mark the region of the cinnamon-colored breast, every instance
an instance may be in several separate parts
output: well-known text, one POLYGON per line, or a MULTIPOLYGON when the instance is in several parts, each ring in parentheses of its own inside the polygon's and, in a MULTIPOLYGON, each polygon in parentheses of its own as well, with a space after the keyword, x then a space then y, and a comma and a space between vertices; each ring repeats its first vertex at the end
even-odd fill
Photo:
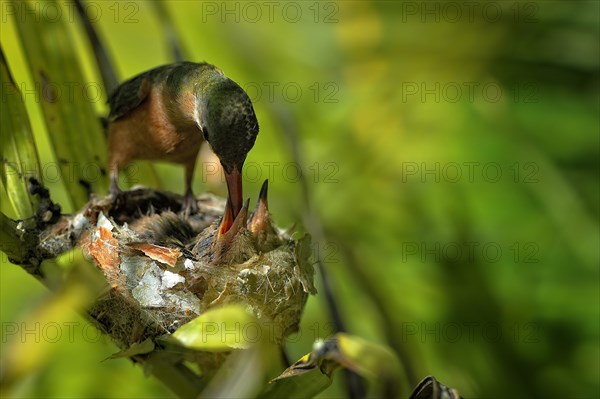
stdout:
POLYGON ((193 111, 194 103, 193 94, 187 94, 175 99, 168 95, 163 95, 163 85, 154 85, 146 99, 127 115, 111 122, 109 126, 109 163, 111 170, 121 170, 130 162, 136 160, 159 160, 182 164, 194 163, 203 140, 201 131, 191 118, 193 111))

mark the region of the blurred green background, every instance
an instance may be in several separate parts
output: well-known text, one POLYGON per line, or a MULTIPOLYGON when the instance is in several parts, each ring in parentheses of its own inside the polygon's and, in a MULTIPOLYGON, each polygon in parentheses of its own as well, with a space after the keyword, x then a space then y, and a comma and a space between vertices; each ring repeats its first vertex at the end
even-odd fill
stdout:
MULTIPOLYGON (((429 373, 467 397, 595 398, 600 394, 599 229, 599 124, 600 2, 594 1, 493 2, 421 2, 365 1, 226 2, 170 1, 163 4, 191 61, 210 61, 249 91, 262 129, 245 165, 245 195, 255 199, 263 179, 270 178, 270 210, 281 227, 301 223, 303 204, 299 170, 306 176, 311 207, 326 234, 313 248, 324 260, 341 313, 351 333, 390 345, 402 358, 410 389, 429 373), (293 158, 285 132, 297 134, 302 159, 293 158)), ((0 275, 1 367, 24 369, 27 377, 9 391, 12 397, 102 397, 111 398, 174 397, 163 387, 125 359, 101 362, 118 348, 99 335, 70 306, 77 298, 55 297, 21 269, 9 264, 3 254, 0 275)), ((109 51, 121 80, 173 59, 156 10, 150 1, 85 1, 87 11, 109 51)), ((1 43, 15 79, 25 97, 43 167, 55 163, 14 23, 14 9, 1 1, 1 43)), ((312 342, 333 332, 320 284, 320 294, 309 299, 300 333, 287 345, 293 360, 310 351, 312 342)), ((79 52, 88 83, 98 88, 99 75, 77 15, 65 0, 57 17, 67 21, 79 52)), ((159 181, 168 191, 183 192, 183 171, 176 166, 158 165, 159 181)), ((194 189, 225 194, 225 186, 217 175, 202 175, 209 153, 198 165, 194 189)), ((44 175, 54 200, 62 204, 66 196, 60 179, 44 175)), ((345 397, 340 372, 321 398, 345 397)), ((104 92, 90 97, 99 116, 107 112, 104 92)), ((55 12, 43 2, 33 2, 41 13, 55 12)), ((3 191, 1 211, 12 214, 3 191)))

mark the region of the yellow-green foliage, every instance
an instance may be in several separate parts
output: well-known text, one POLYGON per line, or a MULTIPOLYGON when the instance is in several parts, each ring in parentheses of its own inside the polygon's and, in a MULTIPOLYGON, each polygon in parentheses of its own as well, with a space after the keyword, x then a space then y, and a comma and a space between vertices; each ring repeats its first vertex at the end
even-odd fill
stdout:
MULTIPOLYGON (((380 2, 358 1, 320 2, 164 2, 164 6, 189 60, 214 63, 250 93, 262 129, 245 165, 244 188, 253 199, 265 177, 271 181, 270 211, 278 225, 291 225, 302 220, 303 197, 298 171, 307 178, 310 204, 325 233, 312 250, 323 259, 349 332, 393 347, 407 373, 406 394, 423 377, 430 374, 467 397, 597 397, 600 368, 598 282, 599 248, 598 129, 599 3, 595 0, 572 2, 380 2), (284 131, 297 133, 302 158, 292 157, 284 131)), ((7 350, 28 355, 9 358, 29 371, 14 396, 63 397, 164 397, 171 394, 124 359, 99 362, 117 351, 70 311, 48 317, 46 302, 55 300, 26 274, 3 259, 0 269, 0 301, 3 362, 7 350)), ((33 93, 42 80, 36 70, 62 62, 65 69, 79 64, 80 73, 69 75, 77 84, 101 87, 97 69, 75 12, 69 13, 69 3, 60 1, 58 23, 36 34, 29 27, 36 14, 19 13, 22 2, 1 1, 0 6, 2 47, 29 114, 41 164, 42 176, 58 204, 82 203, 82 189, 50 149, 56 134, 69 139, 72 161, 87 162, 94 153, 102 164, 105 158, 97 117, 106 113, 105 93, 56 112, 58 122, 78 133, 46 129, 43 99, 33 93), (48 54, 24 49, 18 39, 22 28, 24 38, 54 46, 48 54), (59 25, 69 31, 58 41, 52 38, 59 25)), ((172 60, 164 29, 151 2, 84 1, 122 79, 172 60)), ((309 299, 299 334, 287 344, 291 360, 308 353, 315 339, 333 334, 319 281, 319 295, 309 299)), ((226 192, 207 150, 197 167, 195 191, 226 192)), ((156 169, 163 188, 180 193, 184 188, 179 168, 160 164, 156 169)), ((321 397, 344 396, 343 378, 337 378, 321 397)), ((54 18, 49 2, 30 1, 31 6, 54 18)), ((155 186, 133 167, 127 179, 155 186)), ((101 192, 108 186, 100 176, 92 187, 101 192)), ((2 193, 2 212, 11 212, 10 203, 2 193)))

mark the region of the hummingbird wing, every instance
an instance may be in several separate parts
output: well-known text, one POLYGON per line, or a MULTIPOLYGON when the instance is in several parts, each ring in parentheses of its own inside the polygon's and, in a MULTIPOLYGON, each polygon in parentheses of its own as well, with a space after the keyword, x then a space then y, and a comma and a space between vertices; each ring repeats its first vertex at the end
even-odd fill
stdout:
POLYGON ((197 71, 200 73, 207 69, 216 69, 216 67, 206 63, 181 62, 179 63, 163 65, 137 75, 118 86, 108 99, 108 103, 110 107, 109 122, 116 120, 126 115, 140 106, 149 95, 154 84, 158 84, 166 82, 168 87, 173 87, 175 91, 182 85, 188 81, 192 71, 197 71))
POLYGON ((148 96, 152 87, 152 83, 148 73, 143 73, 128 80, 118 86, 108 99, 108 103, 110 107, 110 111, 108 119, 111 122, 124 116, 138 107, 148 96))

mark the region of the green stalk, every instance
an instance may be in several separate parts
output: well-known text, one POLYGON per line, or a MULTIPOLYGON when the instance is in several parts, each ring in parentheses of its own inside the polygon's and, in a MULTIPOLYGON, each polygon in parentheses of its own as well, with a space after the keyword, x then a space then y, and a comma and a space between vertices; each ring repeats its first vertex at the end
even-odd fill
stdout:
POLYGON ((31 126, 21 93, 14 81, 9 69, 1 47, 0 48, 0 81, 2 89, 2 97, 0 103, 0 154, 1 158, 0 167, 0 177, 5 188, 10 202, 18 219, 23 219, 33 216, 39 204, 39 199, 29 193, 29 178, 33 177, 42 182, 40 171, 41 170, 37 151, 33 137, 31 126))

